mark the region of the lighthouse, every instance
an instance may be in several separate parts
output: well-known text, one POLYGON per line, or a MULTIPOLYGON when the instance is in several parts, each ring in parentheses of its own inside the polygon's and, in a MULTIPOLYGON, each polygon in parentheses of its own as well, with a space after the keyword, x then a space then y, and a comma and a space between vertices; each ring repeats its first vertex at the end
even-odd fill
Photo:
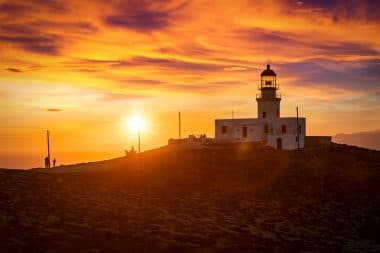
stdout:
POLYGON ((276 74, 271 68, 270 70, 270 65, 267 65, 267 68, 261 73, 261 77, 260 82, 258 88, 258 92, 256 96, 256 100, 258 105, 258 118, 267 119, 275 119, 280 117, 280 105, 281 97, 278 91, 279 87, 276 81, 276 74))
POLYGON ((306 119, 302 117, 281 117, 280 110, 281 95, 279 91, 279 86, 277 82, 277 76, 274 70, 272 70, 269 64, 261 73, 256 96, 257 106, 257 118, 223 119, 215 119, 215 142, 259 142, 278 149, 285 149, 290 150, 304 147, 306 131, 306 119))

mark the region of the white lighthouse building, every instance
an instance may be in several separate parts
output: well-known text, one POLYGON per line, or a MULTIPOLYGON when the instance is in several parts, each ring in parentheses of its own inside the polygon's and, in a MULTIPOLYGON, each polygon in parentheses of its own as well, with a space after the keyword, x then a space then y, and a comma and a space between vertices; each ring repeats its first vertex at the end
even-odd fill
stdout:
POLYGON ((285 149, 290 150, 304 147, 305 140, 306 118, 290 117, 280 117, 280 106, 281 96, 279 92, 279 86, 276 79, 276 73, 267 64, 267 68, 261 73, 261 79, 256 97, 258 108, 258 114, 257 118, 229 119, 215 119, 215 142, 261 142, 269 146, 279 149, 285 149))

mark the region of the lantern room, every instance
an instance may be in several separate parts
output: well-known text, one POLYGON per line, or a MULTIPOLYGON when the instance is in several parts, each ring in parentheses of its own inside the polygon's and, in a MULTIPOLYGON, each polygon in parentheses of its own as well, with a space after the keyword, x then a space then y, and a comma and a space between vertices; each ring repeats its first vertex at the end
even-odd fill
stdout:
POLYGON ((261 73, 261 81, 259 87, 260 91, 262 89, 275 89, 277 90, 279 88, 277 84, 276 83, 276 74, 271 68, 270 70, 270 65, 268 64, 266 69, 261 73))

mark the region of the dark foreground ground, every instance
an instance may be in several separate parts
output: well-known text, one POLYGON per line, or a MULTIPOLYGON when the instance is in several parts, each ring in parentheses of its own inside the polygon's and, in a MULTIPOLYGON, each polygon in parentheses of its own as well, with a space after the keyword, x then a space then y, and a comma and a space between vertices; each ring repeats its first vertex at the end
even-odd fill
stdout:
POLYGON ((224 147, 214 147, 200 151, 173 151, 165 148, 142 153, 140 170, 137 157, 123 158, 103 162, 56 168, 53 172, 0 170, 0 252, 7 252, 380 252, 380 152, 345 146, 336 145, 298 152, 281 152, 257 146, 239 145, 224 147))

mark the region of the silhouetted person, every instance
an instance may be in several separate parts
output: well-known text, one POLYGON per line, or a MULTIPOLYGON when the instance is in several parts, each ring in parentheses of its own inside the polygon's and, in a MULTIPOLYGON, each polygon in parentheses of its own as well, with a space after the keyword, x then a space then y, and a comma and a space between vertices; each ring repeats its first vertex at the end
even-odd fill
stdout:
POLYGON ((129 150, 125 150, 125 155, 128 156, 132 156, 136 154, 136 150, 135 150, 133 145, 132 145, 130 150, 128 151, 129 150))
POLYGON ((53 167, 57 166, 56 165, 56 158, 54 158, 53 161, 53 167))
POLYGON ((46 168, 50 168, 50 161, 49 157, 46 157, 45 160, 45 166, 46 168))

